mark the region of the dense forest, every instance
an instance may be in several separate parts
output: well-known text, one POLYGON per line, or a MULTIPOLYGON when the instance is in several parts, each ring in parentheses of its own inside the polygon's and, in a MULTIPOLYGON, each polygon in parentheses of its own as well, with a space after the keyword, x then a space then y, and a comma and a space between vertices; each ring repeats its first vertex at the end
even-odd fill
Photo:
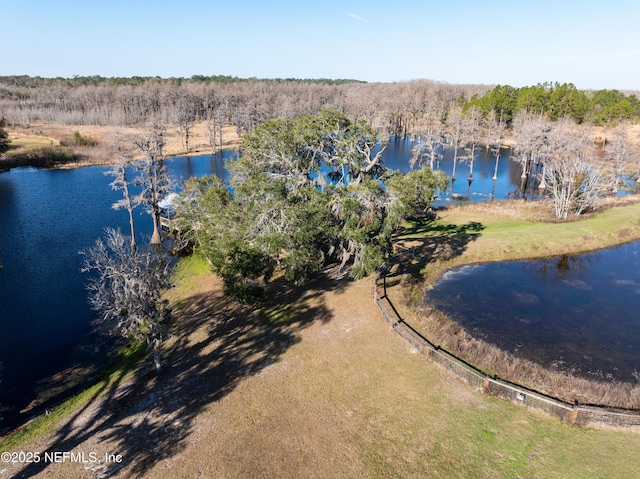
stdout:
POLYGON ((87 78, 85 82, 78 78, 71 80, 22 77, 0 77, 0 116, 4 116, 9 123, 28 124, 35 121, 56 122, 65 124, 128 125, 145 123, 151 117, 167 124, 176 124, 186 120, 198 121, 213 120, 236 126, 241 134, 249 132, 268 119, 281 118, 293 118, 300 115, 311 115, 328 108, 342 112, 351 118, 364 119, 373 127, 389 134, 399 135, 411 132, 426 106, 432 104, 440 109, 460 98, 485 93, 487 87, 456 86, 427 81, 392 84, 367 84, 355 81, 243 80, 226 77, 194 77, 187 79, 134 78, 125 80, 87 78))
POLYGON ((512 146, 515 159, 521 163, 523 184, 534 175, 555 203, 557 217, 562 219, 592 209, 602 197, 615 194, 623 184, 640 179, 639 143, 629 136, 628 125, 640 119, 640 101, 636 95, 615 90, 580 91, 571 83, 547 83, 519 88, 508 86, 454 85, 425 80, 396 83, 367 83, 350 80, 241 79, 225 76, 196 76, 189 78, 134 77, 130 78, 81 77, 48 79, 23 76, 0 77, 0 117, 7 126, 28 125, 33 122, 52 122, 70 125, 144 125, 150 122, 174 126, 180 132, 185 151, 189 152, 189 139, 195 122, 205 122, 211 148, 222 147, 222 126, 234 126, 240 136, 246 136, 268 121, 315 115, 324 110, 336 111, 353 121, 364 123, 382 138, 412 136, 415 145, 412 166, 433 168, 445 148, 453 152, 454 164, 450 177, 455 181, 457 161, 470 163, 469 181, 473 181, 473 163, 481 147, 491 148, 495 155, 497 172, 501 149, 506 143, 512 146))
POLYGON ((454 85, 425 80, 396 83, 366 83, 353 80, 238 79, 234 77, 194 75, 190 78, 163 78, 156 77, 106 78, 100 76, 49 79, 25 76, 0 76, 0 115, 10 123, 28 124, 35 121, 57 122, 65 124, 125 125, 142 124, 152 117, 168 124, 178 124, 187 120, 198 121, 216 119, 226 124, 237 126, 240 133, 249 132, 268 119, 285 118, 314 114, 325 108, 337 110, 354 119, 362 119, 384 134, 399 136, 415 133, 417 127, 435 113, 440 115, 455 103, 468 108, 477 106, 485 117, 491 110, 509 124, 518 110, 544 114, 552 121, 568 116, 578 123, 608 124, 640 118, 640 101, 635 94, 625 94, 616 90, 581 91, 571 84, 546 83, 518 89, 510 86, 454 85))

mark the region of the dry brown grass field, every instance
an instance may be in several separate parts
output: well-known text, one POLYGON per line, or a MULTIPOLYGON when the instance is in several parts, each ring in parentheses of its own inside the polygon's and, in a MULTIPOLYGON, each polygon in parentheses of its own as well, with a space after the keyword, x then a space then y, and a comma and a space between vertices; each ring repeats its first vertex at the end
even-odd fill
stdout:
POLYGON ((241 306, 222 296, 220 281, 189 260, 178 275, 177 287, 170 292, 176 318, 172 338, 163 348, 167 371, 157 378, 148 360, 128 379, 116 379, 80 408, 68 414, 47 434, 10 450, 95 453, 100 462, 74 463, 0 464, 0 477, 75 478, 385 478, 389 477, 496 478, 635 477, 640 439, 638 431, 583 429, 483 394, 444 372, 411 349, 387 328, 372 300, 372 277, 351 283, 320 279, 307 287, 275 298, 272 305, 257 309, 241 306), (122 455, 122 463, 104 462, 105 453, 122 455))
MULTIPOLYGON (((79 163, 74 162, 63 167, 71 167, 111 163, 117 154, 111 146, 117 132, 123 136, 139 136, 144 134, 144 127, 83 125, 66 125, 51 123, 32 123, 29 127, 5 128, 12 142, 7 160, 14 156, 27 153, 36 149, 60 145, 61 140, 72 137, 76 131, 83 137, 97 141, 98 145, 94 147, 75 147, 74 151, 81 154, 83 160, 79 163)), ((195 123, 190 140, 189 155, 210 154, 211 150, 204 122, 195 123)), ((187 154, 184 147, 182 137, 176 126, 169 126, 166 131, 164 152, 166 156, 178 156, 187 154)), ((239 144, 239 139, 236 127, 227 126, 223 128, 223 148, 233 148, 239 144)), ((134 155, 139 154, 133 150, 134 155)))

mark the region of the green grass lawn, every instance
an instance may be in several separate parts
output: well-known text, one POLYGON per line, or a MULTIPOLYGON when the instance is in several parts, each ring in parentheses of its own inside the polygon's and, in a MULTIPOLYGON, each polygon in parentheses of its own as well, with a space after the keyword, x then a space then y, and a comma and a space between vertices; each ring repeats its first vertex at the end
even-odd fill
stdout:
POLYGON ((414 247, 418 258, 426 251, 430 253, 428 258, 421 258, 417 263, 422 269, 419 278, 433 281, 444 269, 467 263, 532 258, 582 252, 603 248, 640 238, 640 202, 611 208, 597 214, 574 221, 562 222, 539 221, 535 216, 536 208, 550 207, 541 203, 537 206, 514 202, 510 208, 498 205, 495 212, 490 204, 455 207, 440 212, 436 220, 420 219, 405 225, 396 238, 401 250, 414 247), (528 216, 533 219, 522 219, 528 216))
POLYGON ((10 144, 9 154, 17 153, 26 150, 35 148, 39 148, 51 146, 58 143, 53 140, 49 138, 40 136, 31 136, 22 136, 18 138, 12 140, 10 144))

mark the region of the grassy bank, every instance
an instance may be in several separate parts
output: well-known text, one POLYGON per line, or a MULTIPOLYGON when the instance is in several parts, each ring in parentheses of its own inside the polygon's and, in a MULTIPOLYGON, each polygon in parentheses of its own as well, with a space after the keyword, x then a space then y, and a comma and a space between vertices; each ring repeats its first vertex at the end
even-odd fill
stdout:
POLYGON ((529 361, 517 358, 483 341, 473 337, 455 323, 455 318, 450 318, 421 304, 423 294, 445 270, 465 264, 490 261, 511 260, 584 252, 607 247, 640 238, 640 205, 635 198, 618 201, 590 217, 559 223, 550 218, 540 204, 516 202, 500 204, 468 205, 441 211, 436 221, 420 220, 406 226, 398 238, 399 262, 394 268, 389 295, 400 308, 402 316, 419 329, 426 337, 487 372, 570 402, 590 403, 622 408, 640 409, 640 385, 636 384, 590 380, 572 376, 560 371, 549 371, 529 361))
POLYGON ((132 375, 141 358, 147 353, 145 344, 136 343, 125 347, 109 367, 97 378, 95 382, 80 393, 72 397, 53 409, 49 414, 41 416, 20 428, 15 432, 0 440, 0 452, 11 451, 25 447, 29 442, 40 438, 55 431, 63 420, 77 413, 94 401, 103 393, 116 387, 132 375))
POLYGON ((584 252, 604 248, 640 238, 640 198, 634 197, 611 201, 598 212, 566 222, 556 222, 550 213, 550 206, 536 202, 512 202, 471 204, 439 211, 437 220, 421 219, 405 225, 396 238, 400 253, 413 250, 410 254, 413 266, 408 273, 430 284, 446 269, 460 265, 481 262, 523 259, 584 252))
MULTIPOLYGON (((371 300, 371 277, 355 282, 335 282, 322 279, 277 299, 262 311, 238 305, 222 295, 220 281, 207 272, 206 263, 194 258, 180 262, 175 275, 176 286, 170 293, 175 316, 172 339, 165 344, 167 375, 151 379, 135 370, 131 379, 116 386, 118 375, 102 391, 118 404, 93 410, 91 400, 67 415, 61 425, 52 425, 52 439, 15 443, 8 449, 93 451, 123 454, 124 461, 120 468, 96 469, 93 473, 111 477, 214 477, 223 478, 268 477, 288 478, 313 477, 368 478, 398 477, 493 478, 512 477, 579 478, 632 477, 636 474, 640 434, 632 431, 581 429, 473 390, 412 351, 388 329, 371 300)), ((0 465, 10 476, 22 472, 28 477, 85 477, 87 464, 67 462, 20 469, 14 464, 0 465)))

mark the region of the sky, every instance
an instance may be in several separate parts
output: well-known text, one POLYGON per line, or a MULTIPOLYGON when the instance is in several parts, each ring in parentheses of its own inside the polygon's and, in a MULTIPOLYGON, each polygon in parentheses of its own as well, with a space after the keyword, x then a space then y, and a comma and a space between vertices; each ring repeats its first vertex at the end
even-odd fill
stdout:
POLYGON ((48 77, 79 75, 189 77, 193 75, 227 75, 243 78, 311 78, 354 79, 370 82, 398 82, 424 78, 449 83, 525 86, 545 82, 573 83, 580 89, 601 89, 640 90, 640 4, 638 0, 581 1, 461 0, 396 0, 392 1, 364 0, 283 1, 219 0, 0 0, 0 75, 24 75, 48 77))

